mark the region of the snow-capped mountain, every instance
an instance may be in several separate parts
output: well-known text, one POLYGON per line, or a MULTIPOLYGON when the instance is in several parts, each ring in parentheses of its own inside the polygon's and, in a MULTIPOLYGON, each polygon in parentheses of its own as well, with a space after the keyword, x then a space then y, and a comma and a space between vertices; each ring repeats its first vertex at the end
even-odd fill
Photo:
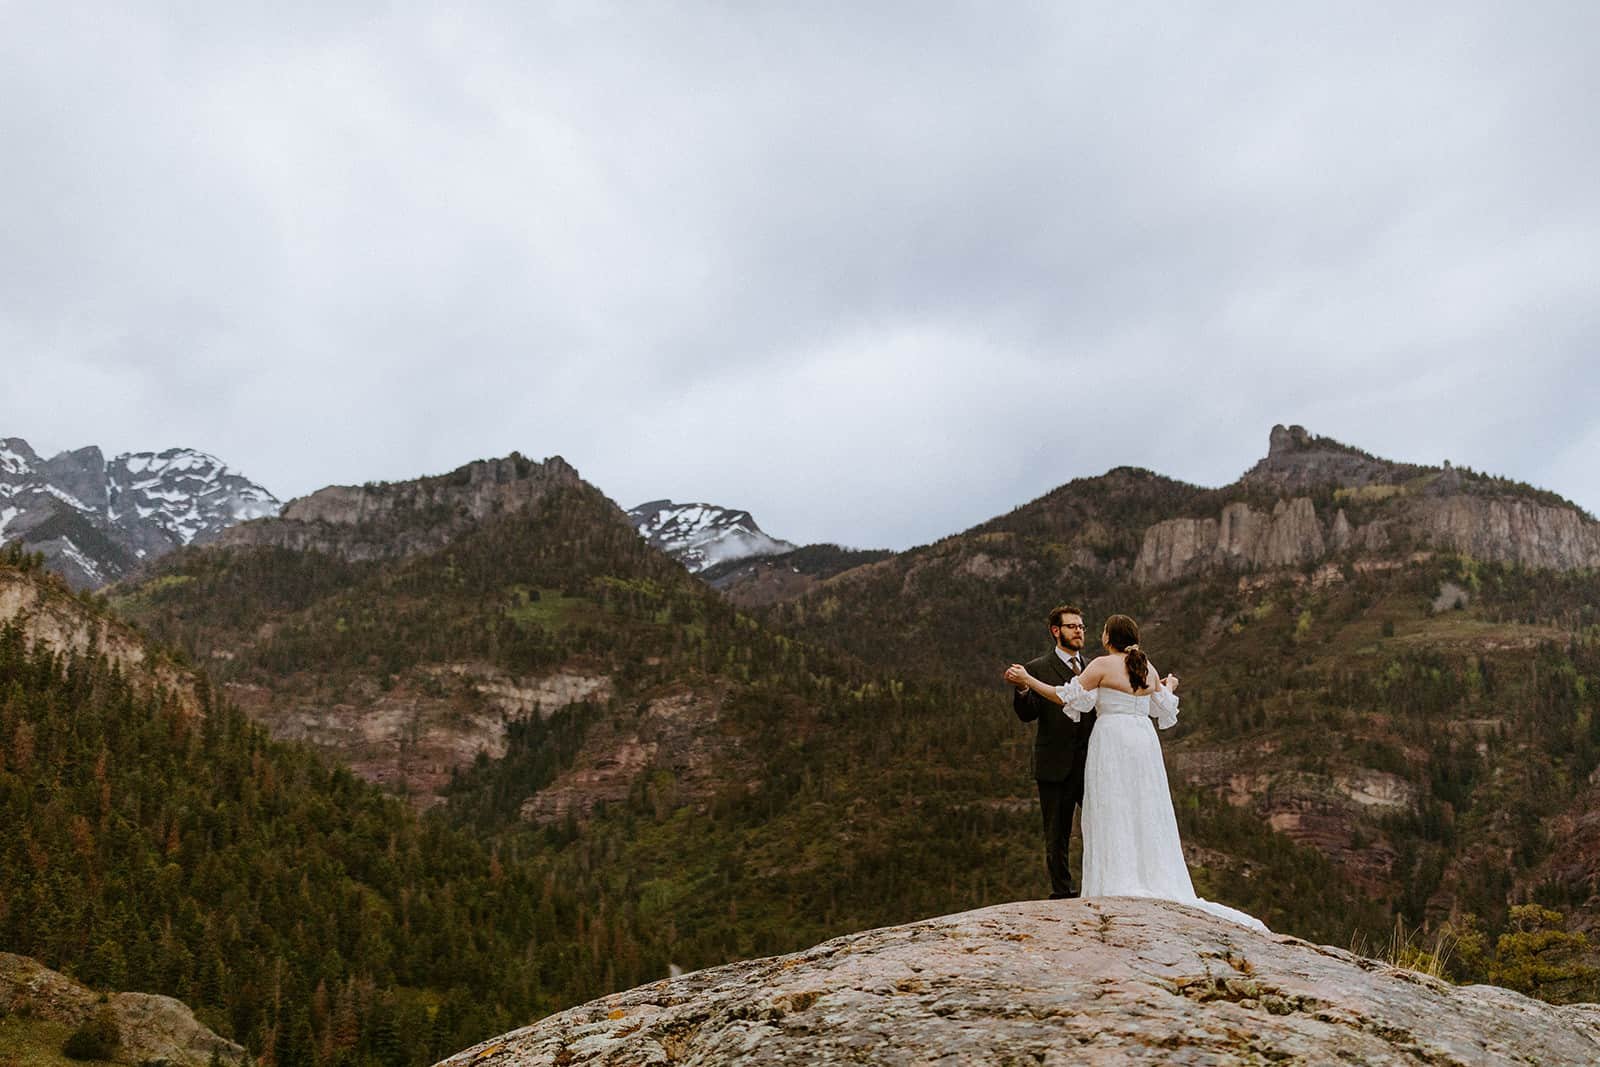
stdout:
POLYGON ((797 546, 789 542, 773 538, 761 530, 749 512, 702 503, 679 504, 669 500, 655 500, 629 509, 628 515, 642 536, 652 544, 680 561, 693 573, 726 561, 793 551, 797 546))
POLYGON ((95 588, 121 577, 144 559, 153 558, 185 544, 209 542, 228 527, 245 520, 277 515, 282 505, 269 491, 228 469, 219 459, 202 452, 182 448, 117 455, 107 463, 99 447, 91 446, 43 459, 21 438, 0 438, 0 542, 20 541, 28 551, 44 552, 48 565, 76 588, 95 588))
POLYGON ((214 539, 222 530, 241 521, 278 515, 282 504, 270 492, 227 468, 218 458, 196 450, 174 448, 158 453, 130 453, 115 457, 108 466, 111 519, 117 522, 152 522, 185 545, 214 539))

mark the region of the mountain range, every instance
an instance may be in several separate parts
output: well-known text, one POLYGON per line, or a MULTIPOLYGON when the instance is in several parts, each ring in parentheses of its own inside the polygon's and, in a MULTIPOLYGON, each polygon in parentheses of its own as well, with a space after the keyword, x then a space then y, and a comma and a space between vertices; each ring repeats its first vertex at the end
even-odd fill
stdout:
MULTIPOLYGON (((1407 916, 1418 921, 1449 912, 1453 879, 1434 823, 1465 814, 1465 785, 1487 773, 1494 741, 1452 721, 1429 737, 1351 704, 1355 692, 1381 705, 1372 679, 1345 677, 1349 663, 1376 663, 1389 675, 1423 670, 1415 656, 1448 663, 1452 700, 1486 702, 1495 661, 1509 649, 1546 650, 1587 617, 1581 598, 1600 545, 1595 522, 1556 495, 1463 469, 1395 464, 1295 427, 1274 427, 1265 458, 1231 485, 1207 490, 1130 468, 1076 481, 971 530, 907 552, 854 554, 826 545, 725 562, 698 572, 760 625, 818 648, 847 650, 851 669, 972 687, 991 685, 998 648, 1017 658, 1038 641, 1040 606, 1065 598, 1132 608, 1184 659, 1195 689, 1218 710, 1208 726, 1178 732, 1172 762, 1193 787, 1228 800, 1341 864, 1351 878, 1394 902, 1404 885, 1407 916), (1344 723, 1350 750, 1285 758, 1280 738, 1320 719, 1344 723), (1244 635, 1284 678, 1275 690, 1254 677, 1266 668, 1239 654, 1244 635), (1237 750, 1239 738, 1274 720, 1258 759, 1237 750), (1322 643, 1347 644, 1354 655, 1332 663, 1312 654, 1322 643)), ((615 612, 617 582, 633 584, 650 553, 615 559, 614 583, 594 588, 595 562, 570 562, 536 582, 487 572, 479 603, 452 608, 460 626, 481 611, 550 636, 589 624, 588 636, 542 651, 539 670, 520 669, 480 638, 432 653, 396 632, 417 609, 392 602, 398 558, 413 572, 441 565, 459 539, 556 493, 583 497, 593 536, 613 544, 616 522, 674 513, 660 502, 625 517, 558 458, 538 464, 515 456, 404 484, 325 490, 285 507, 282 519, 243 524, 222 537, 222 547, 289 550, 291 557, 194 555, 126 595, 126 610, 216 665, 238 700, 282 736, 313 740, 424 806, 437 803, 478 750, 502 759, 533 709, 622 699, 618 664, 595 655, 593 626, 615 612), (352 592, 254 607, 230 581, 271 561, 280 586, 327 580, 352 592), (326 631, 361 626, 380 669, 327 661, 326 631), (214 631, 201 601, 229 602, 241 623, 214 631)), ((687 682, 699 715, 646 716, 639 728, 592 731, 570 770, 516 801, 520 817, 547 822, 621 801, 656 769, 674 774, 684 796, 709 797, 723 777, 702 736, 725 696, 687 682)), ((669 599, 694 596, 650 564, 644 587, 669 599)), ((1536 819, 1545 827, 1579 815, 1545 804, 1536 819)), ((1589 745, 1569 729, 1549 745, 1577 745, 1581 763, 1589 745)), ((1512 745, 1517 757, 1547 761, 1551 752, 1512 745)), ((1588 654, 1578 647, 1551 653, 1576 663, 1588 654)))
MULTIPOLYGON (((1479 947, 1439 965, 1458 980, 1501 980, 1549 997, 1595 996, 1590 972, 1565 972, 1561 986, 1496 970, 1494 946, 1518 903, 1534 901, 1589 931, 1600 891, 1600 597, 1594 520, 1554 494, 1458 468, 1394 464, 1294 427, 1274 428, 1263 460, 1227 487, 1204 489, 1130 467, 1075 481, 969 530, 899 554, 811 546, 689 571, 638 534, 637 522, 562 460, 509 456, 406 482, 326 489, 158 559, 108 591, 110 609, 181 663, 201 663, 211 699, 263 725, 292 752, 314 751, 408 801, 404 824, 462 835, 483 850, 490 888, 512 879, 553 916, 518 957, 517 983, 476 987, 489 1014, 522 1019, 688 968, 802 948, 841 933, 1037 895, 1043 886, 1026 729, 1013 718, 998 673, 1041 649, 1047 608, 1071 599, 1095 626, 1111 610, 1138 616, 1153 660, 1184 677, 1185 715, 1163 741, 1196 890, 1262 916, 1275 930, 1339 944, 1388 937, 1398 922, 1479 947)), ((345 947, 340 980, 385 982, 363 948, 345 947)), ((483 905, 482 939, 524 936, 517 917, 483 905)), ((68 812, 41 812, 65 862, 73 855, 68 812)), ((433 950, 458 975, 480 940, 433 950)), ((406 906, 391 880, 372 883, 378 911, 406 906)), ((274 1030, 217 1029, 259 1052, 274 1030)), ((0 619, 21 611, 36 629, 45 616, 0 595, 0 619)), ((313 1047, 338 1028, 308 1014, 313 1047)), ((94 823, 94 789, 72 794, 94 823)), ((71 964, 72 946, 59 944, 49 966, 71 964)), ((407 982, 430 984, 409 954, 407 982)), ((320 965, 285 957, 305 977, 320 965)))
POLYGON ((279 503, 267 490, 232 471, 215 457, 192 449, 123 453, 107 461, 99 447, 91 446, 41 459, 24 439, 0 438, 0 542, 15 542, 44 555, 48 566, 76 588, 96 588, 129 574, 142 561, 154 559, 178 547, 213 540, 229 525, 278 513, 279 503))
MULTIPOLYGON (((120 454, 107 461, 98 446, 89 446, 42 460, 22 438, 0 439, 0 543, 15 542, 44 555, 47 566, 79 589, 95 589, 129 575, 139 565, 179 546, 214 542, 227 528, 249 520, 277 515, 283 505, 268 490, 232 471, 214 456, 188 448, 120 454)), ((748 512, 707 504, 680 504, 658 499, 628 511, 641 536, 694 572, 746 558, 773 556, 793 551, 797 546, 764 533, 748 512)), ((293 519, 327 518, 351 489, 332 486, 297 503, 293 519)), ((379 539, 369 548, 375 555, 395 550, 379 539)))

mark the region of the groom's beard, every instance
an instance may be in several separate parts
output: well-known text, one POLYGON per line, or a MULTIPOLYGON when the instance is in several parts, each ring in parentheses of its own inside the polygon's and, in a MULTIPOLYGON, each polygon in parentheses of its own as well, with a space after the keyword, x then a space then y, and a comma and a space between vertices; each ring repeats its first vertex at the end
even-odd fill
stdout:
POLYGON ((1058 647, 1069 654, 1074 654, 1081 650, 1082 646, 1081 642, 1075 646, 1069 643, 1067 638, 1058 638, 1058 647))

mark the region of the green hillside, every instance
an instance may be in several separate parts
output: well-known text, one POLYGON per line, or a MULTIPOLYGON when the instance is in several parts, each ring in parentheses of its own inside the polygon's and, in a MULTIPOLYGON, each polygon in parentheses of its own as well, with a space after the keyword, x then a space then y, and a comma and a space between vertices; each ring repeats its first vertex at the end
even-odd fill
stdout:
MULTIPOLYGON (((401 804, 303 747, 277 744, 202 684, 203 714, 196 716, 169 695, 149 692, 97 653, 61 656, 28 639, 26 618, 0 625, 0 802, 9 832, 0 837, 0 945, 101 988, 163 992, 187 1001, 208 1026, 284 1063, 423 1064, 475 1039, 570 1001, 573 987, 593 988, 611 965, 608 946, 568 936, 588 906, 579 891, 548 880, 540 866, 436 820, 419 820, 401 804)), ((56 607, 91 614, 95 610, 38 569, 37 559, 12 554, 0 566, 0 577, 37 582, 56 607)))

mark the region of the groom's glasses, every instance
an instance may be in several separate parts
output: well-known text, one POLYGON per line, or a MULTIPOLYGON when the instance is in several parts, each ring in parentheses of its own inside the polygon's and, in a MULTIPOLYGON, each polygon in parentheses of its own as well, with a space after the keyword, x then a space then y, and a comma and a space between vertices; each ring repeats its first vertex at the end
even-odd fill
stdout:
POLYGON ((1056 628, 1066 630, 1084 630, 1085 628, 1083 623, 1072 624, 1058 623, 1056 628))

